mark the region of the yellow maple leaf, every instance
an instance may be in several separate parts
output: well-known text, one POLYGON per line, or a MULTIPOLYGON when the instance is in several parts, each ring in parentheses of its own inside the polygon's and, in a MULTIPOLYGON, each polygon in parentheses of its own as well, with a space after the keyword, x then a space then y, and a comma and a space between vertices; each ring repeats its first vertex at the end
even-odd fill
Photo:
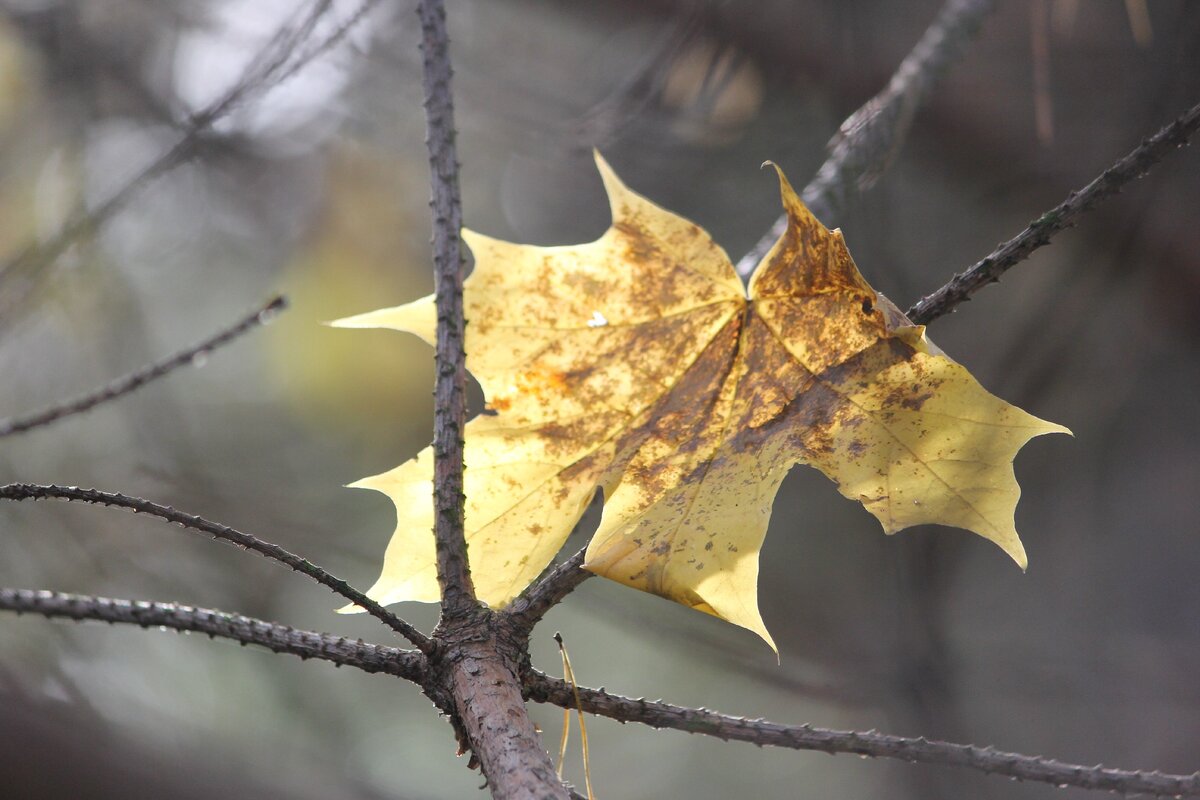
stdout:
MULTIPOLYGON (((755 272, 747 294, 727 255, 701 228, 630 191, 596 155, 612 208, 613 224, 596 242, 548 248, 507 243, 464 230, 476 267, 465 283, 468 367, 483 387, 491 411, 466 426, 466 533, 473 579, 480 599, 496 607, 508 603, 550 562, 599 487, 605 495, 602 521, 587 550, 585 569, 744 626, 774 646, 757 607, 758 559, 777 488, 794 463, 813 465, 878 518, 887 533, 928 522, 967 528, 993 541, 1024 568, 1027 560, 1013 523, 1019 491, 1011 460, 1031 437, 1067 429, 1038 419, 988 393, 861 277, 841 237, 815 220, 779 171, 788 229, 755 272)), ((385 492, 397 505, 398 525, 371 596, 383 603, 438 600, 432 535, 432 451, 428 449, 396 469, 352 484, 385 492)), ((435 342, 434 298, 426 299, 342 320, 336 326, 404 329, 435 342)))

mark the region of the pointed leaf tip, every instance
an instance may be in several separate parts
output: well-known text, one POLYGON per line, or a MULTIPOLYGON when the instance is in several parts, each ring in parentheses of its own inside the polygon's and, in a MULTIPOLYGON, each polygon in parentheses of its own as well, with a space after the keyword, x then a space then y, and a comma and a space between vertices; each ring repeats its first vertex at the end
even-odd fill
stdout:
POLYGON ((1028 559, 1026 551, 1022 542, 1018 538, 1010 545, 1001 545, 1001 549, 1016 563, 1023 573, 1027 572, 1028 566, 1028 559))
POLYGON ((593 154, 595 163, 601 177, 610 205, 612 217, 615 221, 623 216, 623 209, 626 203, 626 196, 631 193, 629 189, 617 175, 598 149, 594 149, 593 154))
POLYGON ((818 222, 796 192, 781 167, 773 162, 767 161, 763 165, 769 165, 775 169, 779 181, 782 206, 790 218, 803 224, 807 224, 811 221, 818 222))

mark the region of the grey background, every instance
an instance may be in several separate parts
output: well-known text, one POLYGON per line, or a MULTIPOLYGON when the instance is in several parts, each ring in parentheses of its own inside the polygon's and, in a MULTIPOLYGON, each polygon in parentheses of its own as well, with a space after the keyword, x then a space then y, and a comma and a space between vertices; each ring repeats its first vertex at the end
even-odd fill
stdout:
MULTIPOLYGON (((1200 766, 1200 558, 1196 505, 1200 476, 1200 225, 1200 159, 1192 147, 1168 161, 930 332, 993 392, 1076 433, 1034 440, 1015 462, 1024 493, 1016 518, 1031 558, 1027 575, 978 536, 931 527, 884 538, 875 521, 815 472, 798 467, 783 485, 764 552, 760 598, 782 662, 750 634, 660 600, 594 579, 551 613, 534 642, 534 663, 558 674, 551 633, 562 631, 581 681, 623 693, 779 720, 967 741, 1084 763, 1191 773, 1200 766)), ((415 14, 404 4, 385 4, 339 50, 218 128, 200 157, 153 185, 111 223, 22 286, 0 283, 0 415, 23 412, 80 391, 209 334, 276 290, 290 294, 295 307, 270 327, 119 403, 0 444, 0 480, 78 484, 134 493, 233 525, 295 550, 362 586, 373 580, 394 519, 384 497, 339 487, 402 462, 429 440, 432 353, 402 334, 329 330, 318 322, 411 299, 429 291, 427 192, 415 14)), ((633 188, 707 227, 736 260, 767 228, 779 209, 768 157, 801 186, 812 175, 838 122, 879 88, 937 11, 937 2, 474 2, 450 1, 465 214, 471 228, 514 241, 561 245, 597 237, 608 218, 590 150, 598 146, 633 188)), ((479 797, 445 723, 412 685, 194 637, 0 616, 0 785, 10 797, 479 797)), ((1135 37, 1138 2, 1004 2, 916 124, 891 171, 838 221, 865 276, 903 307, 984 254, 1200 98, 1200 5, 1149 0, 1150 40, 1135 37), (1049 89, 1036 97, 1032 32, 1045 24, 1049 89), (1037 130, 1036 103, 1050 103, 1052 131, 1037 130)), ((296 3, 6 0, 0 20, 0 248, 6 257, 99 199, 172 142, 181 119, 218 93, 296 3)), ((144 519, 98 508, 0 504, 0 584, 199 604, 384 642, 390 635, 368 618, 334 616, 336 598, 275 565, 144 519)), ((1081 795, 954 770, 758 748, 595 720, 589 722, 593 777, 600 797, 1039 797, 1081 795)), ((560 710, 533 708, 550 742, 558 742, 560 710)), ((436 610, 416 605, 399 611, 429 628, 436 610)), ((356 6, 337 1, 329 25, 356 6)), ((568 775, 583 783, 576 751, 568 775)))

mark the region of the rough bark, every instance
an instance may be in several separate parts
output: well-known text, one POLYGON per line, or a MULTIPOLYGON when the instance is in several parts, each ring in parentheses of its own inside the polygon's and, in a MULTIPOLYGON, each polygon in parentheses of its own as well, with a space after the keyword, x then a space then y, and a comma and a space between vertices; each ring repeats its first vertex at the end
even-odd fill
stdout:
POLYGON ((534 800, 568 798, 569 793, 557 776, 554 767, 526 708, 520 671, 524 641, 505 617, 484 608, 467 618, 461 618, 445 636, 444 644, 431 659, 430 676, 426 689, 436 704, 451 711, 460 740, 460 749, 472 751, 472 762, 481 768, 493 797, 499 800, 534 800))
POLYGON ((431 180, 435 301, 437 314, 434 437, 434 481, 435 535, 438 577, 444 618, 469 613, 476 605, 467 557, 464 527, 463 453, 466 399, 465 328, 463 301, 462 217, 455 138, 448 39, 444 9, 440 0, 422 0, 418 7, 422 31, 424 101, 431 180))

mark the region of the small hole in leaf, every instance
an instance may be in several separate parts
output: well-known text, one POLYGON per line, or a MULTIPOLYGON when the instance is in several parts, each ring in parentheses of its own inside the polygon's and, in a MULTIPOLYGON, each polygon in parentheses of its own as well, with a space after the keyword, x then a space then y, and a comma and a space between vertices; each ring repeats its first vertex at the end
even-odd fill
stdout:
POLYGON ((862 301, 861 306, 863 313, 868 315, 872 313, 874 309, 871 299, 867 298, 862 301))

